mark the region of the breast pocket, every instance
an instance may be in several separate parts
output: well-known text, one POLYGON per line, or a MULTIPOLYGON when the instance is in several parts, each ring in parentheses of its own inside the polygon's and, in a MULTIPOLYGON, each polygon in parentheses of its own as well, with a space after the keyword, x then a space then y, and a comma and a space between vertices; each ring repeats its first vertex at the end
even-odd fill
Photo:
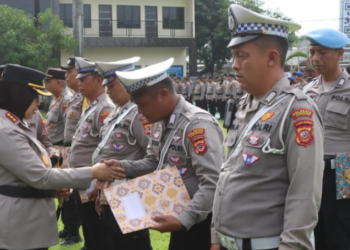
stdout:
POLYGON ((229 130, 227 135, 224 140, 224 146, 231 147, 229 148, 233 147, 237 139, 237 135, 238 131, 230 130, 229 130))
POLYGON ((54 113, 49 113, 46 117, 47 122, 48 126, 47 127, 52 131, 57 131, 57 124, 59 120, 58 114, 54 113))
POLYGON ((324 118, 324 122, 325 126, 330 127, 346 130, 350 129, 349 128, 349 110, 350 108, 349 104, 342 102, 329 102, 326 107, 325 117, 324 118))

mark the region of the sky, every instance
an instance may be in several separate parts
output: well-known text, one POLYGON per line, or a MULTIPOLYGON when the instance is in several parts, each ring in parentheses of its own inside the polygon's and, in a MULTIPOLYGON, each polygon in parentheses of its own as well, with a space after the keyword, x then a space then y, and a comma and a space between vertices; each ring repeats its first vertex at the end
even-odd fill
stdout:
POLYGON ((262 0, 265 2, 264 9, 278 10, 288 17, 292 19, 296 22, 302 25, 302 29, 296 33, 299 36, 305 35, 306 33, 315 29, 324 28, 333 28, 339 31, 340 5, 340 0, 262 0))

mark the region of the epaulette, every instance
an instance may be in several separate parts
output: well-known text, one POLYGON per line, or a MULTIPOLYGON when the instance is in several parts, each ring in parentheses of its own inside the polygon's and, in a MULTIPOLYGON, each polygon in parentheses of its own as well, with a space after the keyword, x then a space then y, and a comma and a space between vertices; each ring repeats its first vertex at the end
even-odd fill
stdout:
POLYGON ((300 89, 291 87, 289 89, 285 90, 284 91, 284 92, 289 93, 290 93, 294 94, 297 100, 307 100, 307 95, 303 93, 300 89))
POLYGON ((7 119, 8 119, 13 123, 17 123, 18 122, 18 118, 12 113, 11 112, 7 112, 5 115, 7 119))

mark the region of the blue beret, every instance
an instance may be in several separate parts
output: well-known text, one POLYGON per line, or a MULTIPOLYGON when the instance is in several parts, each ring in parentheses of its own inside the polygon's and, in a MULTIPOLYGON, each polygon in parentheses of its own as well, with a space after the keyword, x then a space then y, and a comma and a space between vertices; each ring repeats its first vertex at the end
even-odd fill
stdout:
POLYGON ((287 78, 293 82, 296 80, 292 77, 289 77, 287 78))
POLYGON ((339 49, 345 47, 349 42, 349 38, 344 34, 336 30, 328 28, 323 28, 325 29, 320 29, 312 31, 306 34, 306 36, 310 41, 310 45, 319 45, 328 48, 335 49, 339 49))
POLYGON ((299 72, 299 71, 294 74, 297 76, 304 76, 304 73, 303 72, 299 72))

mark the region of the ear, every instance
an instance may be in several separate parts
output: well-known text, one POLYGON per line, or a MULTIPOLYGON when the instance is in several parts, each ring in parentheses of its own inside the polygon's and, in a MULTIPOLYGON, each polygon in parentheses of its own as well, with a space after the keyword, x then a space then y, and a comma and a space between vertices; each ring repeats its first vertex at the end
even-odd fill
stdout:
POLYGON ((159 90, 158 93, 158 99, 160 102, 164 102, 168 99, 169 95, 169 93, 168 89, 164 88, 163 88, 159 90))
POLYGON ((341 60, 343 56, 345 51, 344 48, 340 48, 342 49, 337 50, 337 55, 338 53, 337 58, 338 56, 338 61, 340 61, 341 60))
POLYGON ((280 56, 278 51, 274 49, 272 49, 267 51, 267 58, 268 56, 267 65, 268 67, 272 67, 278 64, 280 59, 280 56))

